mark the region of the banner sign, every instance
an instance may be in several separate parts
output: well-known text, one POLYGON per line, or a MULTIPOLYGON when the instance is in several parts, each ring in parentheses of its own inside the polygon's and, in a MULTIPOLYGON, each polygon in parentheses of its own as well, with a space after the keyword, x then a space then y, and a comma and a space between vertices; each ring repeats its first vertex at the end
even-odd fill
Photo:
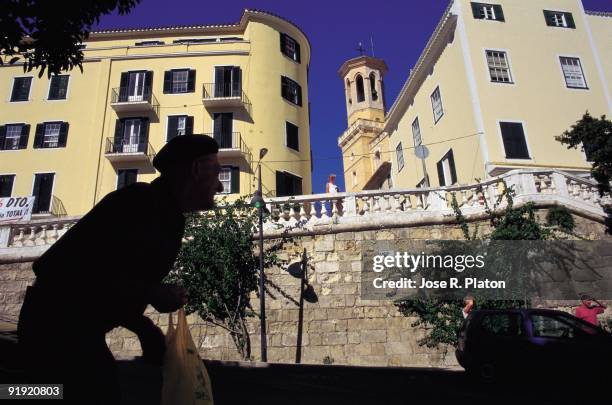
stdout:
POLYGON ((27 221, 31 219, 34 202, 35 197, 31 196, 32 197, 12 197, 0 198, 0 223, 12 221, 27 221))

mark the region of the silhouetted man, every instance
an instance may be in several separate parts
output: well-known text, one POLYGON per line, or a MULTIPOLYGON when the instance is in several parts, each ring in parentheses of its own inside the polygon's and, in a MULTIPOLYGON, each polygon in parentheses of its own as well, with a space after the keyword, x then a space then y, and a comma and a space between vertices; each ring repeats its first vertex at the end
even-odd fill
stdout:
POLYGON ((28 288, 20 316, 18 331, 20 344, 29 374, 36 383, 64 383, 64 397, 78 404, 113 404, 119 402, 120 395, 114 359, 105 342, 105 334, 117 326, 124 326, 137 333, 142 345, 144 358, 160 363, 165 349, 163 333, 143 314, 148 303, 161 312, 173 312, 185 304, 185 291, 180 287, 160 283, 171 269, 180 249, 185 223, 184 213, 214 208, 214 194, 223 189, 218 177, 220 166, 217 159, 218 145, 211 137, 198 135, 176 137, 164 146, 153 160, 153 165, 162 175, 151 183, 137 183, 109 194, 41 256, 32 266, 36 277, 34 285, 28 288))

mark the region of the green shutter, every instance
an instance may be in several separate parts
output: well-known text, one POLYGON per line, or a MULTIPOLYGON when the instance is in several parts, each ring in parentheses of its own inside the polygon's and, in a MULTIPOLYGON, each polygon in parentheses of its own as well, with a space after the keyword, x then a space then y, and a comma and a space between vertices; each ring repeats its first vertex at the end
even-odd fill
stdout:
POLYGON ((36 129, 34 141, 34 148, 42 148, 44 137, 44 133, 45 125, 44 123, 42 124, 37 124, 36 129))
POLYGON ((21 129, 21 132, 19 145, 19 149, 26 149, 27 147, 29 136, 30 129, 30 125, 28 124, 24 124, 21 129))
POLYGON ((503 10, 501 5, 493 5, 494 10, 495 14, 496 20, 501 21, 505 21, 503 10))
POLYGON ((457 182, 457 175, 455 166, 454 155, 454 154, 451 148, 448 154, 449 165, 451 174, 451 184, 456 184, 457 182))
POLYGON ((574 29, 576 28, 572 13, 564 13, 568 27, 569 28, 574 29))
POLYGON ((68 122, 62 122, 60 128, 60 130, 58 142, 58 147, 65 147, 67 142, 67 136, 68 132, 69 124, 68 122))
POLYGON ((188 73, 188 77, 187 92, 195 92, 195 86, 196 74, 196 70, 189 70, 188 73))
POLYGON ((186 118, 185 131, 186 135, 192 135, 193 133, 193 129, 194 117, 192 116, 187 116, 186 118))
POLYGON ((169 116, 168 119, 167 138, 167 142, 168 142, 176 136, 177 136, 178 126, 178 116, 169 116))
POLYGON ((0 150, 4 150, 5 148, 6 129, 6 126, 0 126, 0 150))
POLYGON ((165 71, 164 74, 163 94, 167 94, 171 93, 172 85, 172 71, 165 71))
POLYGON ((231 193, 240 193, 240 172, 239 167, 231 167, 231 193))
POLYGON ((444 174, 443 167, 443 159, 439 161, 438 161, 436 167, 437 165, 437 171, 439 183, 440 186, 444 186, 445 184, 444 174))
POLYGON ((481 4, 479 3, 472 2, 471 5, 472 10, 473 14, 473 17, 477 19, 481 19, 483 18, 480 12, 480 10, 481 4))

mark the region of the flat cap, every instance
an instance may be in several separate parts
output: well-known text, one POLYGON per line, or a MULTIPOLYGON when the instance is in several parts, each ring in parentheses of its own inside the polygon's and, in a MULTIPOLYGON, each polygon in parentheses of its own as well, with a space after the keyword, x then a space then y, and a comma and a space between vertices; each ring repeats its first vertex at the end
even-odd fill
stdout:
POLYGON ((194 134, 195 135, 185 135, 177 136, 170 140, 157 154, 153 160, 153 166, 161 173, 163 173, 173 166, 183 163, 189 162, 206 155, 218 153, 219 147, 217 142, 211 136, 194 134))

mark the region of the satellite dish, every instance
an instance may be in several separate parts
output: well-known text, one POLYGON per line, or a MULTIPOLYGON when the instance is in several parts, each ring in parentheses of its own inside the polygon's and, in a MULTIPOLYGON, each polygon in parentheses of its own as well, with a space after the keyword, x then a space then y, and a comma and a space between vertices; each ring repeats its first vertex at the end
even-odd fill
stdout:
POLYGON ((429 156, 429 152, 428 148, 424 145, 420 145, 415 148, 415 153, 416 157, 423 160, 427 158, 429 156))

